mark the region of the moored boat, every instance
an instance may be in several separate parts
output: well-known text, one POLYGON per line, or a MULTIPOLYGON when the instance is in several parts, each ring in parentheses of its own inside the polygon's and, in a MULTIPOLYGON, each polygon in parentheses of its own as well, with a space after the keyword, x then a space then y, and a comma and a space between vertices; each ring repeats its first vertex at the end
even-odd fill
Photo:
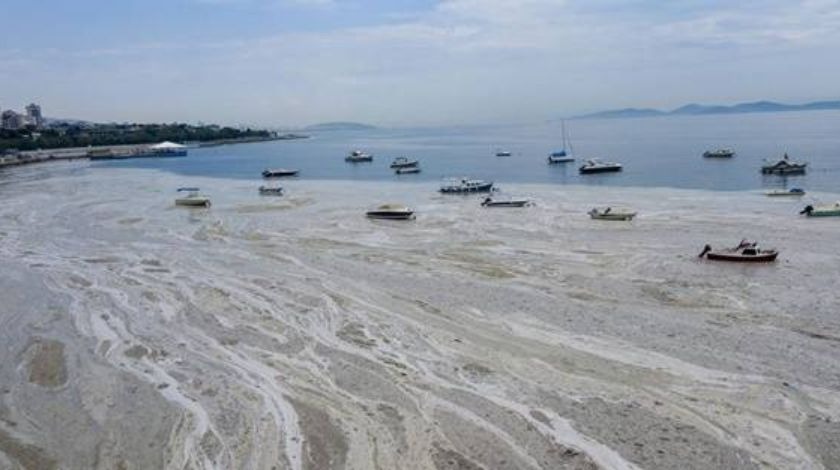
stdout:
POLYGON ((282 187, 278 186, 260 186, 258 190, 260 195, 277 196, 282 196, 284 191, 282 187))
POLYGON ((200 193, 200 189, 196 187, 185 187, 177 189, 179 196, 175 200, 175 204, 180 206, 197 207, 209 207, 211 204, 210 199, 200 193))
POLYGON ((498 150, 495 152, 495 156, 500 157, 508 157, 512 156, 512 152, 505 150, 498 150))
POLYGON ((581 174, 604 173, 607 172, 619 172, 623 170, 623 166, 621 164, 613 162, 603 162, 597 159, 590 159, 578 169, 581 174))
POLYGON ((706 151, 702 154, 704 158, 730 158, 735 155, 735 151, 731 149, 726 149, 723 148, 719 149, 706 151))
POLYGON ((770 262, 775 261, 779 253, 776 249, 765 249, 759 248, 757 243, 742 240, 737 247, 715 250, 708 243, 698 257, 705 257, 710 260, 737 262, 770 262))
POLYGON ((835 202, 837 203, 826 205, 822 205, 818 206, 808 205, 799 213, 804 214, 810 217, 825 217, 840 216, 840 202, 835 202))
POLYGON ((286 169, 281 168, 279 169, 267 169, 262 172, 262 176, 265 178, 286 177, 293 176, 297 176, 300 170, 296 170, 286 169))
POLYGON ((373 162, 373 155, 365 153, 360 150, 353 150, 346 158, 345 156, 345 161, 354 163, 359 162, 373 162))
POLYGON ((636 212, 625 209, 615 209, 611 207, 607 207, 605 208, 593 208, 588 213, 592 219, 602 220, 623 221, 628 221, 633 219, 637 214, 636 212))
POLYGON ((565 126, 565 121, 561 122, 562 145, 562 149, 553 152, 549 154, 547 160, 549 164, 555 164, 572 162, 576 159, 571 155, 572 151, 571 141, 568 136, 565 126), (567 145, 569 150, 567 151, 567 145))
POLYGON ((487 192, 492 191, 494 183, 476 179, 460 178, 456 179, 451 179, 444 182, 439 191, 442 193, 464 193, 487 192))
POLYGON ((385 204, 366 212, 366 217, 374 219, 401 220, 409 220, 414 218, 414 211, 406 206, 399 204, 385 204))
POLYGON ((528 199, 499 199, 488 197, 482 201, 481 206, 486 207, 512 208, 515 207, 524 207, 532 205, 532 202, 528 199))
POLYGON ((410 160, 405 157, 398 157, 390 164, 390 168, 394 169, 407 168, 417 167, 419 163, 417 160, 410 160))
POLYGON ((770 197, 800 197, 805 195, 806 193, 803 189, 799 188, 792 188, 783 190, 779 189, 766 192, 765 194, 770 197))
POLYGON ((398 168, 395 170, 395 174, 399 175, 406 174, 416 174, 421 172, 421 169, 419 167, 415 166, 416 167, 410 167, 398 168))
POLYGON ((785 153, 782 159, 774 163, 761 166, 761 172, 764 174, 777 174, 782 175, 803 174, 806 172, 807 164, 806 162, 796 162, 790 159, 787 153, 785 153))

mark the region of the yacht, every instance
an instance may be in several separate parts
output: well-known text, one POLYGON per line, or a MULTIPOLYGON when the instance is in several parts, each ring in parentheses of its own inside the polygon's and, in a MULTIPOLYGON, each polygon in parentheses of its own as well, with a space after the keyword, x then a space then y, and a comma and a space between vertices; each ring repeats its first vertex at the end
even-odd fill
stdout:
POLYGON ((373 155, 365 153, 360 150, 353 150, 346 158, 345 156, 345 161, 354 163, 359 162, 373 162, 373 155))
POLYGON ((596 159, 590 159, 578 169, 581 174, 604 173, 607 172, 619 172, 623 170, 623 166, 621 164, 613 162, 602 162, 596 159))
POLYGON ((778 174, 782 175, 803 174, 806 172, 807 163, 803 162, 796 162, 790 159, 786 152, 781 159, 775 163, 763 165, 760 170, 764 174, 778 174))
POLYGON ((702 154, 704 158, 732 158, 735 154, 734 150, 730 149, 717 149, 715 150, 706 151, 702 154))
POLYGON ((295 170, 285 169, 279 168, 281 169, 267 169, 262 172, 262 176, 265 178, 284 177, 293 176, 297 176, 300 170, 295 170))
POLYGON ((494 183, 482 180, 463 178, 445 180, 440 189, 440 193, 463 193, 486 192, 492 191, 494 183))
POLYGON ((404 168, 408 168, 417 167, 419 163, 417 160, 410 160, 405 157, 398 157, 391 163, 390 168, 395 169, 404 168))

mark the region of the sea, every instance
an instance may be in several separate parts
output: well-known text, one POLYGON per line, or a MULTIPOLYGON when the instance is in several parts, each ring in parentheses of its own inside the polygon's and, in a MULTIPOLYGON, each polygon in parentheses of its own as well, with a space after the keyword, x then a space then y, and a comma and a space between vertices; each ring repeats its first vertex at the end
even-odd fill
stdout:
POLYGON ((440 127, 327 131, 313 132, 308 139, 233 145, 192 149, 188 158, 130 160, 96 163, 94 167, 120 167, 157 169, 186 176, 200 176, 258 180, 263 169, 280 167, 300 170, 299 179, 334 180, 434 181, 450 177, 467 177, 491 180, 500 185, 507 183, 526 183, 658 187, 735 191, 795 187, 824 192, 840 192, 840 111, 796 112, 615 119, 586 119, 565 121, 576 162, 547 165, 547 154, 562 147, 560 121, 512 125, 440 127), (808 173, 800 176, 761 175, 760 168, 763 163, 780 159, 786 152, 792 159, 809 162, 808 173), (624 164, 621 174, 580 175, 577 168, 590 157, 624 164), (393 159, 402 156, 419 160, 422 173, 396 176, 389 165, 393 159), (732 147, 737 153, 732 159, 709 159, 701 157, 704 150, 732 147), (374 155, 373 163, 345 163, 344 157, 355 148, 374 155), (511 151, 511 157, 496 157, 497 150, 511 151))

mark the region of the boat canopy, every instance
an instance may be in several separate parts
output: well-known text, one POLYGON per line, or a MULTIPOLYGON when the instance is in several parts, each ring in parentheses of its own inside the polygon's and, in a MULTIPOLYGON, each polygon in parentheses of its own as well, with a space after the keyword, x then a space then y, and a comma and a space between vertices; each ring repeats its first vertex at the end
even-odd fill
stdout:
POLYGON ((173 150, 182 149, 186 148, 186 146, 169 141, 165 141, 157 144, 152 145, 148 148, 156 150, 173 150))

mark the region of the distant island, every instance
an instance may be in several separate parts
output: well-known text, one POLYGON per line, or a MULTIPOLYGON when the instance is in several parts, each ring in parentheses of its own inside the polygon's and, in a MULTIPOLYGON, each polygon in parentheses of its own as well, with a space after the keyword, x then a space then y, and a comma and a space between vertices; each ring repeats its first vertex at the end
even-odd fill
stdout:
POLYGON ((737 104, 733 106, 689 104, 670 111, 665 111, 649 108, 628 108, 605 111, 573 117, 573 119, 602 119, 625 118, 635 118, 665 116, 706 115, 719 114, 729 114, 775 112, 826 110, 840 110, 840 101, 820 101, 801 104, 786 104, 769 101, 759 101, 737 104))
POLYGON ((352 131, 371 130, 376 129, 376 127, 371 125, 353 122, 328 122, 326 123, 321 123, 308 126, 303 129, 306 131, 333 131, 354 130, 352 131))

